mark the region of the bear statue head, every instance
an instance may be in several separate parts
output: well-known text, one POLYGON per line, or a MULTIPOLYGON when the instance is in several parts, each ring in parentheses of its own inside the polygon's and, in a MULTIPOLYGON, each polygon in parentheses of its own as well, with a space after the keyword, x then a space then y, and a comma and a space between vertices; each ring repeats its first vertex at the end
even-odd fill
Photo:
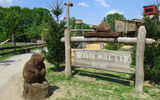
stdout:
POLYGON ((30 60, 32 60, 36 65, 37 66, 41 65, 43 62, 45 58, 44 56, 39 53, 36 53, 32 55, 30 60))

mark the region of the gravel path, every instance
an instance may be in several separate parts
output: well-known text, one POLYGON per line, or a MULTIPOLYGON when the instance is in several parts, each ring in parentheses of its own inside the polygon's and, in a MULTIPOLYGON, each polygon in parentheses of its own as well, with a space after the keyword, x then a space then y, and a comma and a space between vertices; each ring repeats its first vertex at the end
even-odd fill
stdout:
POLYGON ((5 86, 9 81, 10 80, 12 79, 14 75, 19 74, 21 73, 22 76, 22 72, 24 65, 30 58, 33 53, 35 53, 39 52, 38 50, 33 52, 20 55, 14 56, 8 59, 1 61, 0 62, 0 93, 2 93, 5 88, 4 88, 5 86))

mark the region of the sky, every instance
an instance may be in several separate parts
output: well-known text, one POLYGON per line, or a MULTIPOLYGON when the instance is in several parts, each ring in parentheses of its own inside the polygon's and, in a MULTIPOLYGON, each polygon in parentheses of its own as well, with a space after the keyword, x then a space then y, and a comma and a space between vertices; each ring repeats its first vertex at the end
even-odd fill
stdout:
MULTIPOLYGON (((102 19, 108 14, 117 13, 123 14, 124 15, 126 19, 136 19, 134 18, 142 19, 143 7, 144 6, 151 5, 155 3, 156 3, 157 0, 70 0, 74 5, 74 6, 70 8, 70 14, 71 18, 72 16, 78 19, 82 19, 84 23, 91 25, 95 25, 101 23, 102 19)), ((0 5, 3 7, 17 6, 24 7, 32 8, 36 7, 40 7, 49 9, 49 4, 53 2, 55 0, 0 0, 0 5)), ((61 20, 66 14, 66 9, 64 9, 64 12, 60 17, 61 20)), ((67 2, 67 0, 63 0, 63 2, 67 2)), ((159 1, 160 3, 160 0, 159 1)))

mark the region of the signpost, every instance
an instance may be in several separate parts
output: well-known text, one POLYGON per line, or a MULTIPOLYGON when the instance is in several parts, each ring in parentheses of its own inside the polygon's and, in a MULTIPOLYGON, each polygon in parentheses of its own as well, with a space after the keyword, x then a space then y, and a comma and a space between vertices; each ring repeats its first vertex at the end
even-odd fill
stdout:
MULTIPOLYGON (((67 28, 67 30, 65 30, 65 38, 62 38, 61 41, 66 43, 65 44, 66 52, 65 50, 66 59, 66 65, 65 72, 67 77, 71 77, 72 73, 71 68, 71 61, 70 42, 103 42, 122 43, 128 44, 133 43, 137 43, 136 56, 136 70, 135 89, 140 92, 142 93, 143 91, 144 72, 144 58, 145 44, 152 44, 156 41, 155 40, 147 38, 146 37, 146 30, 144 26, 141 26, 139 29, 137 38, 127 38, 123 37, 115 38, 92 38, 78 37, 70 38, 70 32, 67 28)), ((75 66, 82 67, 87 67, 105 70, 120 72, 127 73, 131 73, 130 66, 132 60, 131 59, 131 53, 127 52, 117 51, 103 50, 97 51, 99 50, 77 50, 79 51, 75 51, 74 62, 73 60, 75 66)))
MULTIPOLYGON (((71 63, 71 47, 70 42, 105 42, 120 43, 124 43, 128 44, 133 43, 137 43, 136 56, 136 70, 135 89, 140 92, 142 93, 143 91, 144 72, 144 58, 145 44, 152 44, 156 41, 155 40, 146 38, 146 30, 144 26, 141 26, 139 29, 137 38, 126 38, 122 37, 118 38, 93 38, 75 37, 71 38, 70 36, 69 19, 69 6, 73 7, 73 4, 69 0, 67 1, 69 2, 64 4, 67 5, 67 28, 65 31, 65 38, 62 38, 61 41, 64 42, 65 42, 65 74, 68 78, 72 76, 71 63)), ((102 51, 92 50, 78 50, 80 51, 75 51, 74 61, 74 65, 76 66, 83 67, 87 67, 100 69, 112 71, 127 73, 129 73, 131 72, 130 68, 131 60, 131 54, 128 52, 116 51, 100 50, 102 51)))
POLYGON ((66 63, 65 68, 65 74, 67 78, 68 76, 68 78, 72 76, 71 67, 71 51, 70 38, 70 34, 69 19, 69 7, 71 6, 72 8, 73 4, 71 2, 70 4, 70 0, 68 0, 68 3, 65 3, 66 6, 67 4, 67 16, 66 14, 67 18, 67 29, 65 31, 65 35, 64 33, 65 37, 65 65, 66 63))

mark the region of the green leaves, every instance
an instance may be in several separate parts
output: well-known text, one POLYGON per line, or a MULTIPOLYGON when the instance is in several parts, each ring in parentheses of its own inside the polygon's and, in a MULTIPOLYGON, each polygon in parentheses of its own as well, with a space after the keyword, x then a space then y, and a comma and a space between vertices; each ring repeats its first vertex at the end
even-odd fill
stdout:
POLYGON ((60 21, 59 23, 59 17, 63 12, 63 7, 61 7, 62 3, 62 0, 60 4, 58 1, 58 0, 56 1, 58 2, 54 2, 52 3, 54 4, 50 5, 52 13, 53 13, 54 16, 55 14, 57 21, 53 20, 49 23, 50 27, 49 32, 44 36, 45 38, 44 37, 46 44, 46 46, 47 50, 43 49, 42 52, 45 56, 46 59, 49 63, 54 64, 57 69, 61 66, 62 63, 64 63, 65 57, 65 50, 64 43, 63 43, 59 40, 63 37, 64 37, 65 24, 67 24, 63 21, 60 21))
POLYGON ((59 3, 58 0, 54 1, 51 5, 49 5, 52 13, 54 14, 57 20, 57 23, 59 21, 59 17, 63 12, 64 8, 63 4, 63 0, 59 0, 61 1, 59 3))
POLYGON ((21 41, 27 41, 33 38, 40 38, 43 28, 48 28, 46 27, 48 23, 53 20, 52 16, 49 10, 44 8, 35 8, 31 9, 27 8, 21 8, 18 6, 12 6, 8 8, 6 8, 0 7, 0 34, 1 36, 0 41, 4 41, 6 39, 11 38, 12 34, 15 34, 16 38, 16 40, 21 41), (45 24, 46 26, 44 26, 45 24))
POLYGON ((149 17, 145 17, 144 20, 143 25, 145 25, 147 32, 147 36, 148 38, 152 38, 158 40, 156 39, 160 38, 160 23, 158 19, 156 18, 150 19, 149 17))
POLYGON ((65 22, 61 21, 62 22, 58 23, 55 21, 54 21, 49 25, 51 25, 51 29, 49 33, 44 37, 46 37, 45 39, 46 43, 47 51, 46 50, 42 50, 42 51, 46 58, 49 63, 54 64, 57 69, 64 61, 65 55, 64 57, 65 53, 65 50, 64 43, 63 43, 59 40, 63 37, 64 37, 65 22))
MULTIPOLYGON (((156 83, 160 84, 160 43, 159 45, 158 40, 160 37, 160 30, 159 28, 160 24, 158 19, 151 19, 147 17, 145 18, 144 19, 143 25, 146 27, 147 32, 147 36, 148 38, 152 38, 156 40, 156 43, 152 45, 146 45, 145 50, 144 68, 145 74, 145 80, 150 80, 156 83)), ((133 54, 132 58, 134 61, 134 63, 133 63, 135 66, 135 57, 136 49, 134 49, 134 56, 133 54)))
POLYGON ((124 15, 117 13, 113 13, 115 14, 108 14, 105 18, 104 16, 103 21, 106 21, 111 27, 113 32, 114 30, 115 32, 115 20, 118 19, 125 19, 124 15))

